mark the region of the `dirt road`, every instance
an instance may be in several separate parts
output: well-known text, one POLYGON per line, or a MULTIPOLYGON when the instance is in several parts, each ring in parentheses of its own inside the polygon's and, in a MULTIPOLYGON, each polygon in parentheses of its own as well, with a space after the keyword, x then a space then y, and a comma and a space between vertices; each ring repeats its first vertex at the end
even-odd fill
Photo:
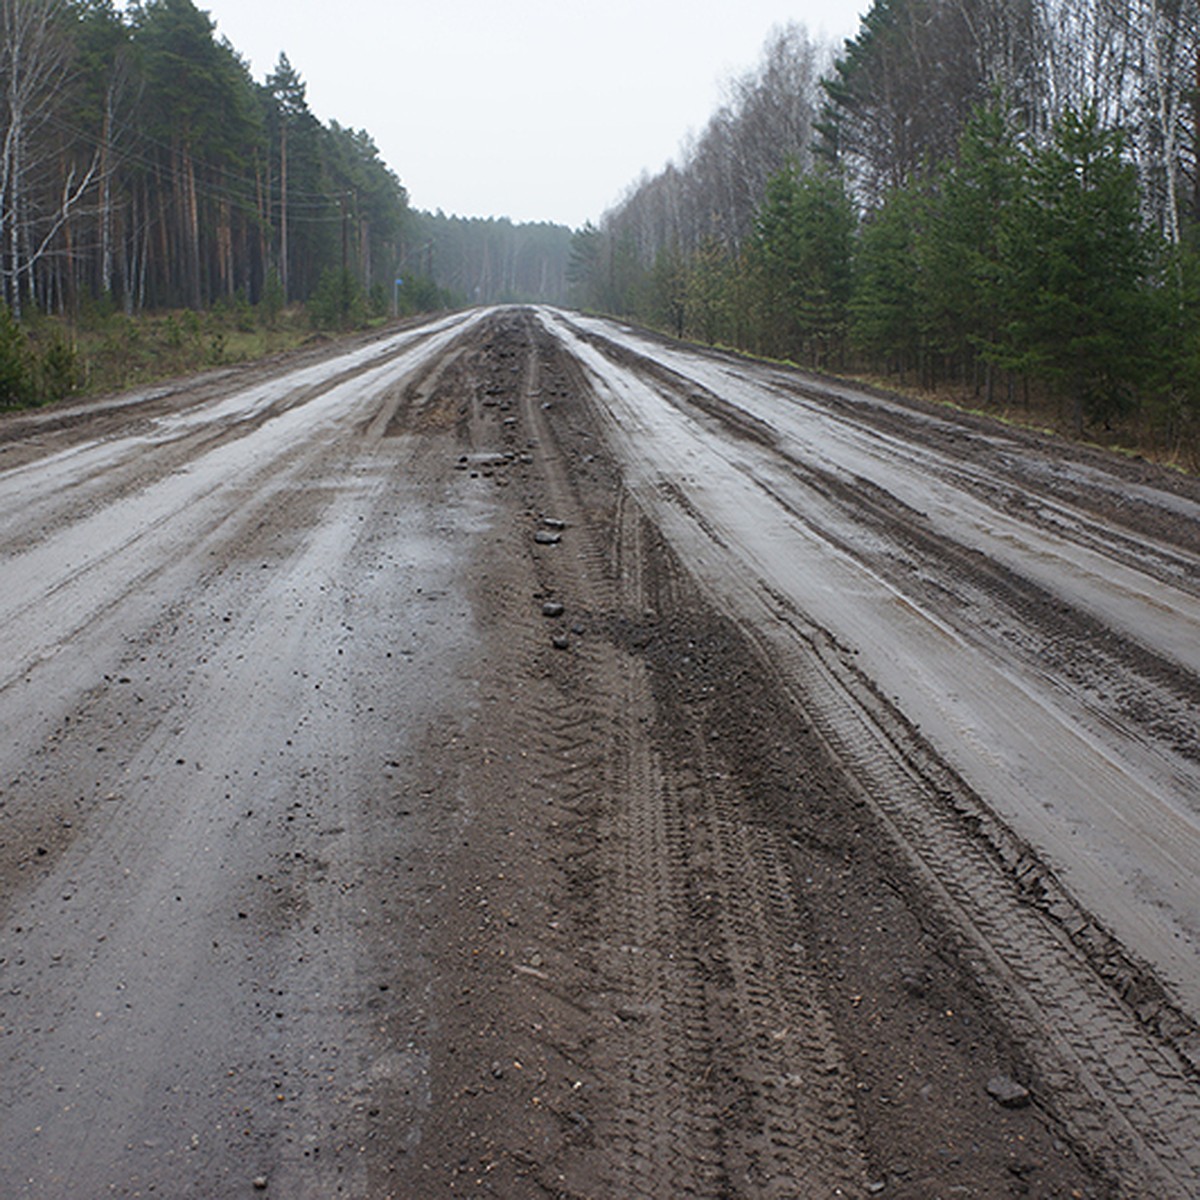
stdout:
POLYGON ((446 317, 355 344, 88 406, 6 417, 0 432, 0 1197, 705 1197, 1200 1197, 1200 487, 1169 474, 784 370, 670 344, 612 324, 543 309, 496 309, 446 317))

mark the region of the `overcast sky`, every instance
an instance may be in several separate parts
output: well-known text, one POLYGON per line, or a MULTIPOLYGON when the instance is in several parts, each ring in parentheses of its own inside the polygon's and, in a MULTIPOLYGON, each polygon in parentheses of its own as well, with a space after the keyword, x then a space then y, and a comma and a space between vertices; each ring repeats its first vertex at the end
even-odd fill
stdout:
POLYGON ((262 81, 283 50, 306 82, 309 106, 318 117, 372 133, 383 157, 401 178, 415 207, 469 216, 509 216, 519 221, 550 220, 576 227, 599 217, 643 170, 656 171, 675 156, 687 133, 700 131, 722 98, 724 82, 756 65, 770 29, 791 20, 836 43, 857 33, 859 13, 870 0, 600 0, 587 4, 564 0, 197 0, 262 81))

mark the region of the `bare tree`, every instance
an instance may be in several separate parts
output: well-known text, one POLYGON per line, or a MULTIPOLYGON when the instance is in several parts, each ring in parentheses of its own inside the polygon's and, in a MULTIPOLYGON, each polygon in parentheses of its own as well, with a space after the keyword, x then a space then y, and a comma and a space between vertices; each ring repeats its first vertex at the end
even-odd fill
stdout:
POLYGON ((1200 2, 1196 0, 1146 0, 1140 5, 1144 52, 1143 78, 1145 116, 1137 131, 1140 163, 1147 194, 1168 240, 1175 246, 1182 240, 1181 204, 1184 179, 1190 170, 1194 177, 1196 154, 1196 120, 1200 110, 1200 2), (1189 101, 1193 110, 1190 121, 1187 112, 1189 101))
POLYGON ((1070 110, 1094 109, 1107 126, 1124 128, 1140 171, 1148 212, 1170 242, 1177 244, 1183 235, 1180 208, 1185 182, 1191 174, 1194 189, 1198 114, 1200 110, 1200 3, 1196 0, 1043 0, 1047 45, 1050 120, 1070 110))
POLYGON ((790 24, 774 29, 766 40, 760 65, 729 83, 726 102, 712 115, 702 131, 682 146, 678 160, 656 175, 638 180, 603 221, 603 232, 612 244, 633 249, 642 267, 649 270, 662 251, 690 256, 718 248, 735 255, 750 232, 768 180, 791 161, 806 168, 812 161, 812 145, 821 71, 831 55, 811 41, 803 26, 790 24))
POLYGON ((837 162, 847 174, 856 198, 866 208, 876 207, 888 192, 905 184, 912 175, 953 156, 960 132, 972 112, 998 90, 1031 114, 1041 107, 1041 35, 1035 0, 877 0, 863 18, 858 37, 848 42, 823 83, 827 98, 820 121, 821 153, 837 162))
POLYGON ((62 26, 69 12, 64 0, 0 0, 0 78, 3 89, 0 112, 0 225, 3 297, 16 317, 21 315, 22 299, 34 270, 46 255, 99 174, 99 154, 81 168, 72 163, 65 166, 54 152, 56 107, 70 75, 70 47, 62 26))

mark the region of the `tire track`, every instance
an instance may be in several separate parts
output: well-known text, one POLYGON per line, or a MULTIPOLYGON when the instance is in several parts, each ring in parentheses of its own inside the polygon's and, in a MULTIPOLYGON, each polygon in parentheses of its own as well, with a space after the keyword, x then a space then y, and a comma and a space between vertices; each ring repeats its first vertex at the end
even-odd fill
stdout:
MULTIPOLYGON (((1193 734, 1200 697, 1200 677, 1134 637, 1117 633, 1089 611, 1062 602, 1048 587, 940 531, 924 514, 907 508, 890 492, 872 482, 805 459, 789 450, 781 433, 764 420, 717 395, 702 384, 595 335, 581 335, 614 360, 655 380, 662 395, 682 412, 703 414, 719 430, 769 451, 770 460, 744 470, 775 503, 850 558, 948 620, 960 634, 1003 661, 1018 657, 1052 688, 1069 697, 1086 713, 1086 719, 1126 738, 1135 727, 1153 770, 1173 772, 1185 779, 1200 761, 1200 746, 1193 734)), ((980 496, 1002 513, 1018 512, 1056 536, 1098 552, 1113 551, 1125 564, 1142 568, 1153 546, 1140 542, 1141 558, 1134 558, 1122 549, 1129 540, 1108 530, 1103 543, 1093 515, 1069 521, 1048 518, 1035 498, 989 485, 978 470, 971 472, 963 470, 938 472, 955 485, 980 496)), ((1173 558, 1157 577, 1174 586, 1186 585, 1186 558, 1173 558)), ((678 489, 672 497, 720 545, 720 537, 678 489)))
MULTIPOLYGON (((808 716, 887 843, 900 851, 920 884, 920 911, 968 973, 991 1014, 1009 1030, 1022 1072, 1036 1099, 1122 1195, 1200 1196, 1200 1091, 1187 1048, 1195 1045, 1195 1030, 1146 968, 1118 949, 1100 925, 1074 903, 1030 848, 1012 835, 864 676, 849 652, 748 570, 696 520, 692 504, 678 505, 651 477, 639 494, 674 545, 717 562, 702 571, 706 592, 718 608, 729 613, 756 646, 756 662, 799 717, 808 716)), ((637 384, 614 373, 612 388, 626 405, 637 384)), ((738 424, 736 434, 760 444, 757 427, 738 424)), ((839 502, 857 511, 864 501, 843 491, 839 502)), ((846 554, 861 559, 862 547, 847 546, 846 554)), ((666 399, 686 406, 672 386, 666 399)), ((643 366, 635 362, 628 374, 638 376, 643 366)))
MULTIPOLYGON (((1200 1195, 1200 1147, 1192 1135, 1200 1126, 1200 1095, 1195 1070, 1175 1046, 1156 1037, 1057 924, 1029 899, 1058 889, 1052 877, 937 760, 828 638, 772 597, 774 613, 796 639, 767 638, 762 659, 799 709, 813 714, 833 753, 859 781, 864 799, 926 879, 928 900, 948 927, 956 931, 957 951, 1017 1036, 1035 1091, 1106 1172, 1135 1194, 1200 1195)), ((1091 925, 1071 906, 1081 934, 1091 925)), ((1123 975, 1122 982, 1135 993, 1135 980, 1123 975)), ((1153 979, 1140 985, 1153 993, 1153 979)), ((1061 891, 1057 903, 1070 905, 1061 891)))
POLYGON ((542 593, 587 610, 569 656, 543 650, 542 661, 557 682, 552 706, 533 706, 521 721, 536 776, 552 785, 569 894, 591 914, 581 922, 601 1016, 593 1059, 614 1064, 604 1075, 610 1103, 599 1128, 606 1195, 705 1197, 864 1194, 866 1164, 834 1033, 799 945, 799 919, 788 892, 786 839, 751 826, 743 812, 746 797, 696 739, 665 758, 662 746, 677 739, 642 655, 662 621, 688 622, 691 588, 653 552, 642 512, 593 455, 593 439, 549 397, 580 383, 575 369, 563 376, 562 353, 541 334, 523 373, 521 417, 542 483, 538 502, 566 524, 562 545, 533 552, 542 593))
MULTIPOLYGON (((650 683, 629 672, 619 722, 609 725, 606 789, 616 802, 600 829, 599 843, 617 857, 604 927, 615 932, 604 962, 622 996, 622 1056, 633 1064, 620 1107, 626 1114, 620 1134, 631 1175, 613 1181, 621 1195, 772 1196, 862 1194, 867 1171, 837 1041, 804 953, 783 836, 751 821, 745 793, 682 713, 669 717, 645 698, 650 683), (673 749, 667 757, 631 731, 656 725, 673 749), (686 1143, 680 1139, 680 1113, 689 1113, 686 1143)), ((688 587, 650 551, 640 512, 624 499, 615 554, 626 587, 622 612, 637 614, 627 635, 631 646, 645 645, 660 621, 677 622, 686 610, 688 587)))

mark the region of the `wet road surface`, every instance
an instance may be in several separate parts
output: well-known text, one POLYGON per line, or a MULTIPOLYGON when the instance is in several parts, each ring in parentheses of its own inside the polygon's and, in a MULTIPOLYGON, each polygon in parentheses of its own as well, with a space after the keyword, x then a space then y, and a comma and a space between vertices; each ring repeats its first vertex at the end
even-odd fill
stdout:
POLYGON ((0 988, 0 1196, 121 1195, 876 1195, 1199 1195, 1200 925, 1200 491, 1189 481, 778 368, 684 348, 604 322, 543 309, 453 315, 325 353, 87 406, 11 416, 0 422, 0 988), (1035 1104, 1008 1108, 987 1088, 1008 1079, 1035 1104))

